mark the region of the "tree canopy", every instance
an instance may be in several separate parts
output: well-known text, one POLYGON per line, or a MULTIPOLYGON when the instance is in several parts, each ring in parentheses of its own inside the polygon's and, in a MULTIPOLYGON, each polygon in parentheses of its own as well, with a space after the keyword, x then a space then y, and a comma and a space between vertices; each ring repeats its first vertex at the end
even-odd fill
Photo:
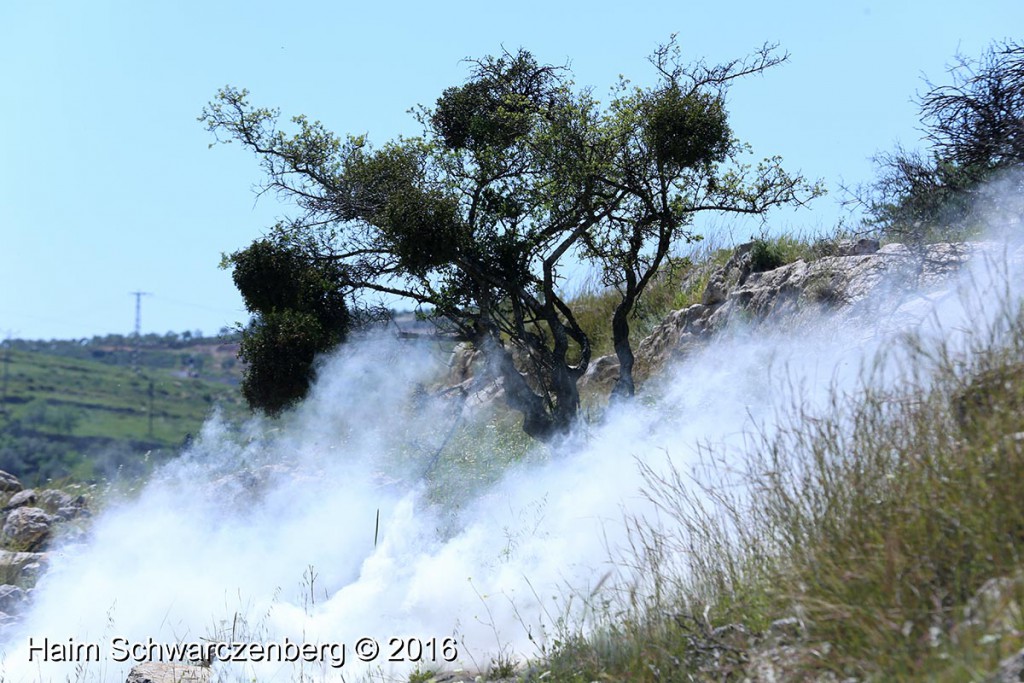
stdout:
POLYGON ((988 208, 978 194, 985 182, 1001 172, 1024 166, 1024 46, 1011 41, 992 46, 977 60, 959 55, 949 71, 951 82, 944 85, 927 84, 928 90, 918 100, 925 152, 900 149, 877 157, 880 175, 866 201, 871 222, 885 232, 915 239, 925 239, 932 230, 968 232, 979 227, 979 214, 988 208))
POLYGON ((305 396, 314 377, 314 362, 317 354, 330 350, 345 339, 349 323, 349 316, 344 296, 344 275, 340 264, 310 258, 295 246, 264 239, 226 258, 233 269, 233 280, 253 318, 242 331, 239 355, 247 364, 241 387, 243 396, 250 406, 274 414, 288 407, 305 396))
POLYGON ((641 88, 620 80, 606 106, 572 82, 568 68, 541 63, 526 49, 471 61, 468 81, 444 90, 433 106, 415 110, 423 135, 392 140, 376 148, 362 135, 339 138, 319 123, 295 116, 291 135, 278 128, 279 111, 251 106, 247 91, 226 86, 204 110, 201 119, 219 141, 239 141, 256 154, 267 176, 263 190, 275 191, 298 209, 292 217, 272 227, 264 241, 298 249, 308 264, 332 264, 339 267, 338 292, 357 306, 366 306, 374 294, 407 297, 448 331, 482 349, 503 384, 507 403, 524 414, 524 431, 543 439, 569 430, 580 403, 576 385, 591 360, 591 345, 560 286, 568 266, 579 259, 590 261, 622 297, 611 323, 621 371, 616 393, 625 397, 634 393, 628 319, 646 287, 676 245, 699 238, 691 229, 693 214, 704 211, 762 214, 773 206, 801 204, 822 190, 783 169, 777 156, 752 167, 741 160, 750 150, 734 136, 728 121, 725 96, 733 80, 765 71, 787 59, 767 44, 749 57, 719 65, 683 64, 674 40, 652 54, 657 84, 641 88))

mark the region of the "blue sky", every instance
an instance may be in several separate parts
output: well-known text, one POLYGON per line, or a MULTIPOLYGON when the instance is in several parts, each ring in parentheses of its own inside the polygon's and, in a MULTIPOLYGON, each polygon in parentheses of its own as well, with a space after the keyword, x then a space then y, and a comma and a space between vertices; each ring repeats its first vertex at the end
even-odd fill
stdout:
MULTIPOLYGON (((257 202, 252 187, 261 179, 256 159, 237 146, 215 146, 196 119, 205 103, 226 83, 251 90, 252 102, 320 120, 338 133, 369 133, 374 142, 418 131, 407 109, 434 101, 443 88, 461 82, 468 73, 462 59, 525 46, 543 61, 572 64, 576 81, 603 96, 621 73, 641 84, 655 79, 645 56, 675 32, 686 57, 717 62, 744 56, 767 41, 777 42, 792 56, 787 64, 734 86, 728 103, 733 130, 761 156, 781 154, 789 167, 824 181, 832 193, 805 212, 769 215, 770 228, 826 232, 841 216, 839 183, 869 183, 873 172, 870 157, 898 142, 917 147, 919 135, 913 95, 923 89, 922 75, 940 83, 956 52, 976 57, 994 40, 1021 38, 1024 4, 1018 0, 890 2, 647 2, 627 9, 626 3, 525 1, 510 3, 195 2, 0 0, 0 334, 24 338, 76 338, 134 329, 134 291, 151 292, 142 305, 143 332, 201 330, 209 334, 247 318, 227 272, 217 268, 221 254, 246 246, 288 208, 267 195, 257 202)), ((746 229, 712 218, 705 228, 735 234, 746 229)))

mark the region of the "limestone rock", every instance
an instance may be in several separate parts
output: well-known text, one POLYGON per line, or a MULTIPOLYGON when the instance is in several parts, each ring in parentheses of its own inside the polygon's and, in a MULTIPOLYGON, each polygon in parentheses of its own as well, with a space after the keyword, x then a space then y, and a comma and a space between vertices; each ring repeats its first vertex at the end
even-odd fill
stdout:
POLYGON ((986 680, 987 683, 1019 683, 1024 680, 1024 648, 1016 653, 1008 657, 1001 661, 998 671, 986 680))
POLYGON ((4 510, 9 510, 21 507, 36 507, 38 498, 35 489, 24 489, 14 494, 9 500, 4 510))
POLYGON ((578 381, 579 391, 599 391, 605 393, 610 393, 619 377, 619 364, 617 356, 613 354, 600 357, 591 361, 584 376, 578 381))
POLYGON ((645 379, 651 375, 654 370, 663 366, 672 359, 684 356, 691 350, 703 344, 714 330, 710 318, 716 307, 702 304, 695 304, 687 308, 671 313, 648 337, 641 341, 637 348, 634 373, 637 379, 645 379))
MULTIPOLYGON (((802 325, 820 328, 820 313, 827 312, 834 317, 836 331, 867 322, 896 325, 905 319, 920 320, 928 295, 946 286, 973 256, 991 253, 995 264, 1002 255, 995 243, 949 243, 909 247, 898 243, 881 246, 877 240, 866 238, 855 240, 831 241, 815 245, 811 262, 800 260, 769 271, 754 272, 752 258, 753 242, 738 246, 724 265, 711 272, 700 303, 669 314, 635 349, 634 379, 641 383, 671 362, 685 357, 705 346, 716 333, 729 327, 775 325, 792 330, 802 325)), ((467 398, 465 411, 502 399, 503 389, 501 381, 481 363, 482 353, 463 343, 451 355, 446 387, 461 388, 467 398)), ((578 383, 580 390, 609 394, 620 374, 617 359, 612 355, 594 359, 578 383)), ((514 363, 535 390, 539 390, 528 359, 521 351, 514 352, 514 363)), ((1010 254, 1012 260, 1024 261, 1024 253, 1010 254)))
POLYGON ((40 547, 49 539, 54 518, 41 509, 34 507, 19 507, 9 513, 3 527, 3 536, 6 544, 15 546, 19 549, 32 550, 40 547))
POLYGON ((449 373, 446 384, 453 386, 461 385, 474 377, 476 363, 479 359, 480 351, 474 348, 472 344, 466 343, 459 343, 454 348, 448 363, 449 373))
POLYGON ((150 662, 137 665, 132 668, 125 683, 208 683, 210 679, 210 670, 205 667, 167 662, 150 662))
POLYGON ((49 559, 47 553, 21 552, 15 552, 7 550, 0 550, 0 580, 7 583, 28 584, 34 583, 35 579, 46 569, 49 559))
POLYGON ((19 480, 13 475, 4 471, 0 470, 0 492, 14 492, 21 491, 23 487, 19 480))
POLYGON ((7 614, 13 614, 19 612, 24 604, 27 602, 27 594, 23 589, 14 585, 6 584, 0 586, 0 612, 7 614))
POLYGON ((810 262, 799 260, 770 271, 751 272, 751 243, 739 246, 726 263, 711 275, 701 304, 671 313, 637 348, 636 378, 641 381, 670 361, 685 356, 706 343, 714 333, 738 322, 748 325, 758 325, 764 322, 792 327, 806 321, 813 322, 824 309, 832 312, 841 321, 914 314, 912 305, 901 301, 908 291, 926 291, 943 285, 973 257, 992 249, 992 245, 984 243, 936 244, 913 249, 901 244, 891 244, 880 248, 877 240, 842 241, 819 250, 824 256, 810 262))
POLYGON ((857 256, 873 254, 879 251, 880 247, 880 242, 876 239, 866 238, 862 238, 857 240, 842 240, 836 246, 836 251, 835 256, 857 256))
POLYGON ((77 506, 67 506, 65 507, 60 507, 53 511, 54 516, 61 521, 69 521, 83 516, 88 517, 90 514, 88 508, 77 506))
POLYGON ((723 302, 734 287, 743 283, 751 272, 751 251, 755 242, 748 242, 737 247, 733 254, 724 266, 712 274, 706 287, 702 300, 703 305, 710 306, 723 302))
POLYGON ((73 514, 74 517, 87 512, 87 503, 83 496, 73 496, 63 491, 56 489, 46 489, 38 492, 38 498, 39 506, 51 514, 56 514, 61 510, 66 508, 79 511, 73 514))

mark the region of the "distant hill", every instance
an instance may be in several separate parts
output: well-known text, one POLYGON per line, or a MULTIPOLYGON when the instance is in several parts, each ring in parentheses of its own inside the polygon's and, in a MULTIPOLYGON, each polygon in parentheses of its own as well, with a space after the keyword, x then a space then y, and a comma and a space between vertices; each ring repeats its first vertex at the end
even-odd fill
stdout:
POLYGON ((0 348, 0 468, 31 484, 64 479, 91 481, 122 474, 137 474, 176 453, 191 435, 195 435, 216 405, 233 417, 246 411, 237 386, 241 377, 241 364, 237 359, 237 340, 231 337, 207 338, 189 335, 148 335, 137 339, 117 334, 85 340, 55 341, 6 340, 0 348))

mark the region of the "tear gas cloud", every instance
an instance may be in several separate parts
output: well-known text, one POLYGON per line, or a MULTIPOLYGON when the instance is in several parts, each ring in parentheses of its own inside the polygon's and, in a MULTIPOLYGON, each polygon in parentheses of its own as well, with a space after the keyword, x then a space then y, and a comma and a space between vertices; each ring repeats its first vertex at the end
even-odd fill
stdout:
MULTIPOLYGON (((967 271, 971 284, 880 303, 877 310, 830 322, 806 321, 788 329, 736 326, 650 384, 649 397, 608 413, 602 423, 585 426, 564 442, 509 464, 492 428, 473 429, 472 451, 450 448, 432 461, 454 418, 451 401, 423 399, 417 387, 436 381, 446 359, 434 349, 379 338, 355 343, 326 361, 310 398, 278 423, 254 419, 238 428, 212 418, 187 454, 163 467, 140 492, 108 507, 95 518, 86 539, 58 549, 23 621, 8 633, 3 662, 3 680, 124 680, 134 661, 112 662, 110 642, 174 644, 214 641, 345 644, 347 659, 341 668, 329 660, 231 664, 240 678, 255 673, 260 680, 355 679, 362 674, 401 675, 414 665, 387 662, 389 638, 415 638, 438 649, 437 662, 451 668, 485 669, 498 652, 531 658, 562 617, 582 619, 587 596, 631 580, 619 560, 631 552, 627 519, 658 517, 645 495, 638 460, 652 467, 686 470, 695 462, 700 444, 739 449, 751 427, 770 428, 777 412, 796 401, 814 410, 826 408, 831 387, 854 393, 866 364, 908 332, 946 338, 984 326, 998 315, 994 291, 1021 280, 977 257, 967 271), (101 661, 28 662, 31 643, 100 643, 101 661), (354 650, 362 637, 373 637, 383 648, 373 663, 361 663, 354 650), (438 652, 448 637, 457 643, 449 665, 438 652), (446 476, 437 475, 442 461, 449 461, 446 476)), ((899 382, 899 357, 890 354, 889 368, 875 380, 899 382)), ((998 257, 1004 248, 994 242, 984 253, 998 257)))

